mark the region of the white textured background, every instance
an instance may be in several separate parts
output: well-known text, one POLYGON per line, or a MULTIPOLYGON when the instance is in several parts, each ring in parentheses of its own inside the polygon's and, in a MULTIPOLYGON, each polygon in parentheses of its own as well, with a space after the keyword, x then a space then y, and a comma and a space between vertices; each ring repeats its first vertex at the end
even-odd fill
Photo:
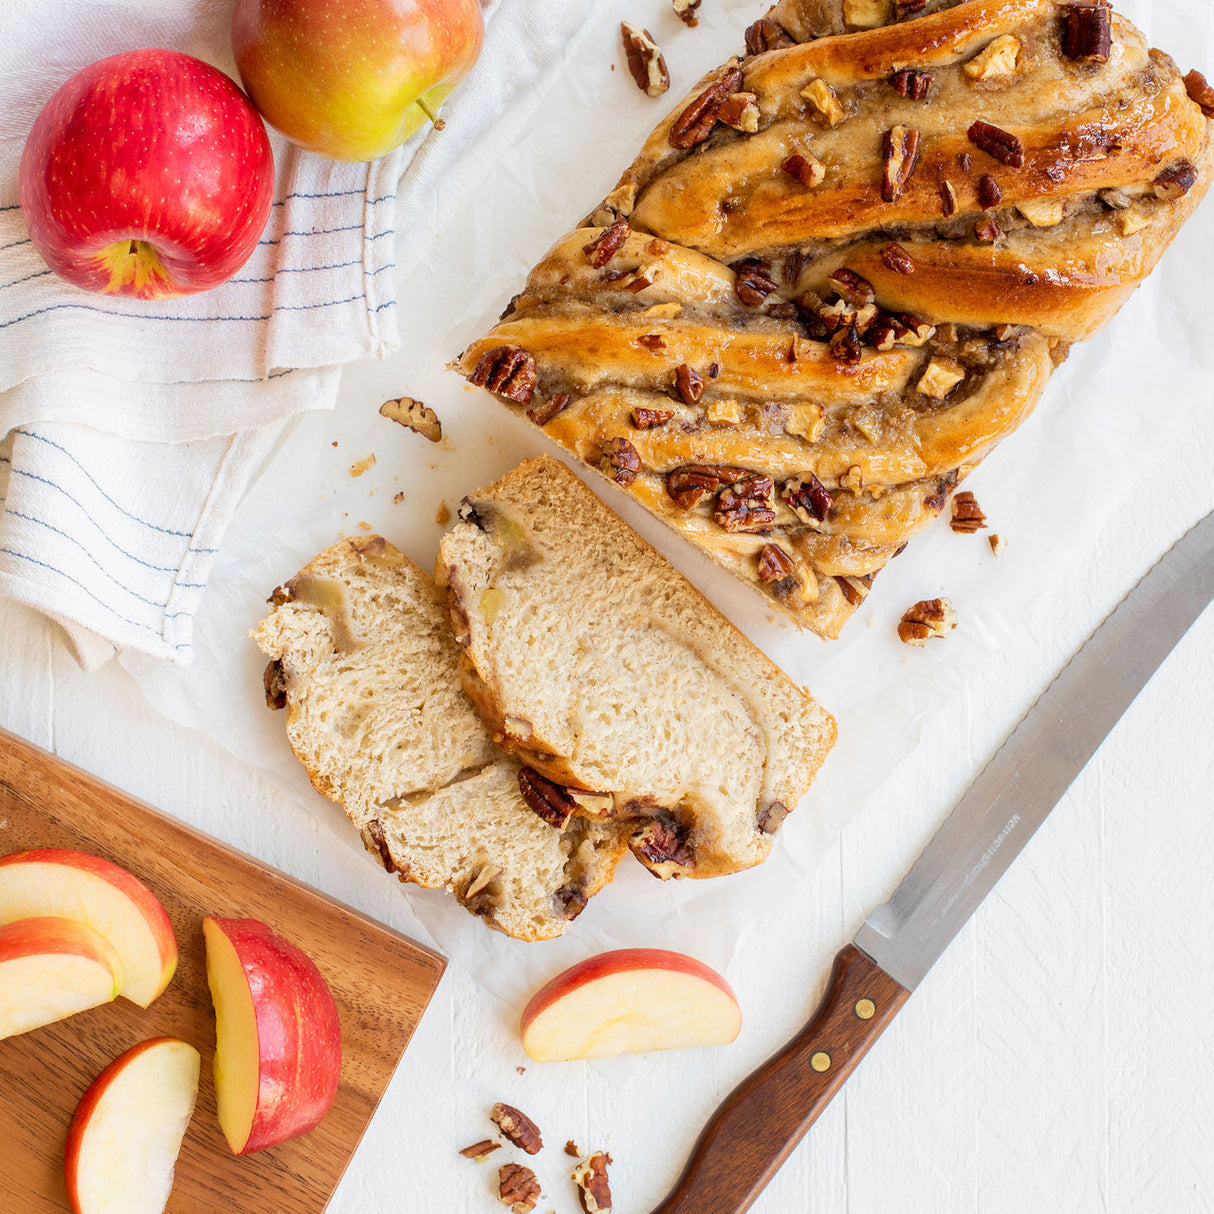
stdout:
MULTIPOLYGON (((474 1165, 455 1153, 491 1129, 483 1115, 496 1098, 515 1103, 539 1122, 550 1144, 536 1165, 548 1196, 538 1210, 575 1211, 563 1140, 612 1150, 617 1210, 643 1214, 668 1190, 703 1120, 735 1082, 792 1034, 812 1009, 835 952, 893 887, 949 806, 1065 659, 1156 557, 1214 503, 1214 330, 1210 318, 1214 202, 1189 227, 1152 284, 1059 374, 1037 415, 976 474, 971 486, 1010 548, 997 563, 977 539, 934 528, 881 578, 846 647, 833 650, 767 622, 749 598, 629 513, 781 662, 838 710, 846 733, 818 791, 787 826, 780 859, 734 882, 672 890, 628 877, 604 893, 563 943, 527 948, 489 935, 433 895, 405 895, 349 843, 336 813, 293 783, 275 723, 255 735, 257 775, 201 732, 168 722, 140 692, 240 749, 231 727, 256 703, 256 654, 228 655, 250 612, 249 586, 265 591, 338 534, 369 520, 426 564, 437 540, 434 508, 538 449, 538 439, 442 371, 442 361, 494 316, 530 262, 609 185, 656 113, 617 66, 614 24, 622 16, 647 23, 666 48, 677 91, 734 44, 755 8, 738 0, 706 0, 703 28, 686 32, 657 0, 607 3, 534 99, 480 155, 485 175, 472 202, 436 200, 433 220, 403 241, 405 348, 393 361, 350 370, 338 415, 303 418, 238 517, 217 574, 197 668, 172 678, 139 662, 83 677, 48 623, 0 600, 0 723, 394 926, 431 940, 456 957, 331 1208, 346 1214, 493 1210, 496 1164, 474 1165), (541 976, 611 937, 685 948, 724 968, 744 1004, 744 1032, 731 1048, 584 1064, 534 1065, 520 1052, 515 1026, 523 994, 541 976), (947 644, 911 654, 888 637, 902 606, 940 590, 955 595, 963 625, 947 644), (443 416, 449 438, 436 449, 374 417, 379 401, 406 391, 424 396, 443 416), (346 468, 372 450, 378 466, 355 482, 346 468)), ((1214 611, 1176 651, 1037 838, 753 1209, 908 1214, 1214 1210, 1214 1067, 1208 1042, 1214 902, 1207 873, 1214 856, 1214 611)), ((1119 4, 1166 48, 1214 48, 1214 15, 1204 0, 1119 4)))

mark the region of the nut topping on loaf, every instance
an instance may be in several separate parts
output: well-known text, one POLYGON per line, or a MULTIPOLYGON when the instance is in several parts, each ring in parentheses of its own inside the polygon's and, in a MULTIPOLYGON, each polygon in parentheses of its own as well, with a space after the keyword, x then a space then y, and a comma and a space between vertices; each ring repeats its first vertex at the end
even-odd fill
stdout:
POLYGON ((526 393, 569 402, 542 423, 548 435, 810 629, 834 637, 887 560, 945 508, 947 492, 1030 413, 1069 346, 1098 332, 1148 273, 1209 187, 1214 164, 1208 119, 1214 95, 1199 72, 1185 77, 1132 26, 1097 0, 781 0, 746 31, 746 55, 706 75, 658 127, 603 204, 536 265, 508 317, 460 357, 461 372, 517 407, 518 387, 496 368, 505 350, 527 358, 526 393), (793 505, 781 487, 814 478, 829 502, 821 515, 793 505), (801 588, 793 595, 774 573, 770 545, 793 561, 801 588), (761 504, 739 486, 765 481, 776 491, 761 504), (753 124, 722 121, 736 97, 738 114, 758 110, 753 124), (584 250, 608 245, 611 260, 598 268, 584 250), (714 484, 708 468, 732 476, 714 484))

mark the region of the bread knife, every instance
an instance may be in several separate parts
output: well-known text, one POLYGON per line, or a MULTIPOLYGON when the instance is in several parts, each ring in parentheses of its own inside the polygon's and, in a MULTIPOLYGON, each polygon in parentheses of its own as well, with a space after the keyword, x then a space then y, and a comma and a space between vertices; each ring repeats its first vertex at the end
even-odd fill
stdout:
POLYGON ((1088 639, 1030 709, 945 820, 888 902, 872 912, 853 940, 837 954, 826 993, 807 1026, 778 1053, 738 1085, 712 1117, 694 1147, 682 1176, 653 1214, 742 1214, 752 1203, 1047 816, 1150 678, 1214 597, 1214 511, 1175 544, 1088 639))

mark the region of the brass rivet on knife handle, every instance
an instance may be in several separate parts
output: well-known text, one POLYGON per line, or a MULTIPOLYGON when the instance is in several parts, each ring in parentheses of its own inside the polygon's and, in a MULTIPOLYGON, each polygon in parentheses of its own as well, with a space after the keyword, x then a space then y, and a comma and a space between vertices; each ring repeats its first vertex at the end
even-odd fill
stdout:
POLYGON ((708 1123, 673 1191, 652 1214, 739 1214, 749 1208, 765 1185, 907 999, 909 993, 854 945, 849 944, 837 955, 826 993, 807 1026, 780 1052, 739 1084, 708 1123))

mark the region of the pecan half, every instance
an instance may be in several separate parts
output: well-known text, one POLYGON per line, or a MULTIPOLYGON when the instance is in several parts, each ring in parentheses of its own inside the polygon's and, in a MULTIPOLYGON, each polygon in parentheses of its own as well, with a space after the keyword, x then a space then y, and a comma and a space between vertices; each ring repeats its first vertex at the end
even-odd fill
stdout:
POLYGON ((795 565, 791 557, 777 544, 766 544, 760 551, 758 563, 758 578, 764 582, 777 582, 794 575, 795 565))
POLYGON ((498 1102, 493 1105, 489 1115, 492 1120, 511 1143, 531 1155, 537 1154, 543 1147, 542 1135, 534 1122, 516 1108, 502 1102, 498 1102))
POLYGON ((972 534, 986 527, 986 517, 970 490, 957 493, 952 502, 952 514, 950 525, 952 531, 961 534, 972 534))
POLYGON ((921 647, 932 637, 944 638, 949 631, 957 626, 957 618, 947 597, 920 601, 905 612, 898 626, 898 637, 906 644, 921 647))
POLYGON ((1019 137, 993 125, 980 120, 970 126, 967 133, 969 140, 982 150, 1001 162, 1012 167, 1021 168, 1024 164, 1024 147, 1019 137))
POLYGON ((660 426, 669 421, 674 415, 673 411, 637 407, 632 410, 632 423, 638 429, 648 429, 660 426))
POLYGON ((607 440, 600 449, 599 468, 620 486, 628 486, 635 480, 641 466, 640 457, 634 446, 625 438, 619 437, 607 440))
POLYGON ((692 509, 706 496, 717 491, 723 482, 718 475, 719 471, 715 466, 692 464, 673 469, 666 476, 665 483, 668 494, 677 505, 686 510, 692 509))
POLYGON ((537 370, 535 360, 527 351, 515 346, 503 345, 491 349, 482 356, 469 378, 472 383, 509 400, 522 404, 530 404, 537 382, 537 370))
POLYGON ((665 880, 674 874, 674 869, 693 869, 696 865, 694 850, 687 840, 686 834, 670 815, 662 813, 633 834, 629 842, 629 847, 639 860, 657 876, 665 880))
POLYGON ((1214 88, 1200 71, 1193 69, 1184 78, 1186 91, 1191 100, 1200 107, 1204 115, 1209 118, 1214 118, 1214 88))
POLYGON ((553 419, 569 405, 571 398, 570 393, 558 393, 546 401, 527 410, 526 415, 534 424, 543 426, 553 419))
POLYGON ((440 441, 442 436, 441 423, 436 413, 422 402, 413 398, 404 397, 386 401, 379 408, 380 415, 409 429, 436 443, 440 441))
POLYGON ((1153 184, 1153 192, 1156 198, 1163 201, 1173 201, 1187 194, 1198 181, 1198 173, 1194 165, 1185 158, 1166 169, 1157 176, 1153 184))
POLYGON ((583 247, 583 252, 588 255, 591 265, 597 269, 606 265, 625 242, 631 233, 631 226, 627 218, 619 217, 598 236, 583 247))
POLYGON ((674 12, 690 29, 698 25, 696 14, 702 0, 672 0, 674 12))
POLYGON ((883 139, 883 155, 882 200, 888 203, 896 202, 913 173, 918 162, 920 147, 920 134, 918 130, 899 125, 885 132, 883 139))
POLYGON ((825 177, 825 166, 815 156, 797 153, 784 160, 781 165, 781 170, 808 190, 821 184, 825 177))
POLYGON ((942 212, 945 217, 950 217, 957 211, 957 201, 955 188, 949 181, 942 181, 939 187, 942 205, 942 212))
POLYGON ((542 1194, 542 1190, 533 1170, 523 1165, 508 1163, 499 1168, 499 1198, 502 1203, 509 1206, 513 1214, 530 1214, 542 1194))
POLYGON ((705 383, 703 377, 684 362, 675 369, 675 386, 678 394, 685 404, 692 406, 698 404, 703 395, 705 383))
POLYGON ((612 1161, 611 1155, 603 1152, 592 1153, 584 1163, 580 1163, 571 1173, 571 1178, 577 1186, 579 1201, 585 1214, 609 1214, 612 1209, 612 1200, 608 1178, 607 1167, 612 1161))
POLYGON ((668 140, 671 146, 680 149, 687 149, 695 146, 707 139, 716 123, 719 108, 726 98, 738 90, 742 82, 742 71, 734 66, 718 81, 706 89, 690 102, 675 120, 670 129, 668 140))
POLYGON ((266 706, 273 710, 277 711, 287 708, 287 689, 285 671, 281 660, 274 660, 267 665, 263 674, 263 684, 266 706))
POLYGON ((1107 0, 1067 4, 1064 10, 1062 32, 1062 51, 1067 58, 1081 62, 1107 63, 1111 49, 1111 20, 1107 0))
POLYGON ((871 283, 853 270, 843 267, 829 274, 828 279, 835 287, 842 298, 855 305, 864 306, 874 301, 876 293, 871 283))
POLYGON ((820 522, 825 519, 833 503, 829 493, 814 473, 808 473, 805 477, 789 480, 784 484, 781 493, 783 499, 802 521, 809 522, 810 518, 820 522))
POLYGON ((495 1151, 501 1148, 501 1143, 490 1139, 486 1139, 460 1150, 459 1154, 463 1157, 478 1161, 482 1160, 495 1151))
POLYGON ((980 206, 985 210, 995 209, 1002 201, 1002 191, 995 179, 989 175, 984 175, 979 179, 978 190, 978 198, 980 206))
POLYGON ((662 52, 647 29, 641 29, 622 21, 621 34, 628 67, 637 87, 651 97, 656 97, 666 92, 670 85, 670 75, 662 52))
POLYGON ((768 262, 759 258, 746 258, 731 266, 736 275, 734 287, 736 295, 743 304, 749 307, 757 307, 771 294, 779 289, 772 276, 772 269, 768 262))
POLYGON ((912 69, 902 69, 889 78, 889 83, 895 92, 908 99, 919 101, 927 98, 935 82, 935 76, 929 72, 912 69))
POLYGON ((745 32, 745 45, 748 56, 758 55, 774 49, 796 45, 795 41, 781 25, 767 18, 761 18, 750 25, 745 32))
POLYGON ((753 533, 766 531, 774 524, 776 515, 772 502, 774 486, 770 477, 748 476, 742 480, 721 490, 713 509, 713 520, 724 530, 731 533, 742 532, 753 533))
POLYGON ((896 273, 907 276, 912 275, 915 270, 915 263, 905 248, 896 242, 892 242, 882 249, 881 260, 885 266, 896 273))
POLYGON ((565 788, 541 775, 532 768, 524 766, 518 772, 519 791, 526 804, 545 822, 559 830, 564 828, 570 816, 577 811, 578 807, 565 788))
POLYGON ((787 817, 789 812, 788 808, 780 801, 773 801, 758 814, 757 822, 759 831, 766 834, 775 834, 780 828, 787 817))

